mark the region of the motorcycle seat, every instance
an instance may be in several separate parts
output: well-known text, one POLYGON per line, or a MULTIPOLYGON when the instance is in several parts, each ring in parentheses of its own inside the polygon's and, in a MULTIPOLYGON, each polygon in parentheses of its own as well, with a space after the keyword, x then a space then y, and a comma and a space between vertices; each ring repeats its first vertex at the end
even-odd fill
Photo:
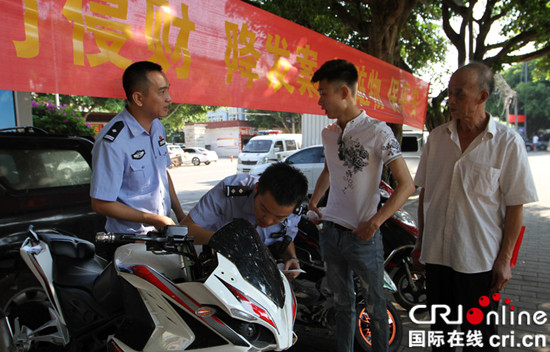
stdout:
POLYGON ((58 285, 66 287, 78 287, 92 293, 95 281, 103 271, 103 263, 94 258, 82 260, 83 259, 75 259, 65 256, 58 256, 54 258, 53 265, 53 282, 58 285))
POLYGON ((52 233, 40 233, 39 236, 41 240, 47 243, 53 258, 53 282, 58 285, 66 287, 78 287, 83 289, 92 293, 94 282, 103 270, 105 264, 95 257, 95 246, 91 242, 78 238, 52 233))
POLYGON ((81 260, 94 258, 95 252, 95 246, 90 242, 79 238, 51 233, 40 233, 39 237, 43 241, 47 243, 53 256, 63 256, 68 258, 81 260))

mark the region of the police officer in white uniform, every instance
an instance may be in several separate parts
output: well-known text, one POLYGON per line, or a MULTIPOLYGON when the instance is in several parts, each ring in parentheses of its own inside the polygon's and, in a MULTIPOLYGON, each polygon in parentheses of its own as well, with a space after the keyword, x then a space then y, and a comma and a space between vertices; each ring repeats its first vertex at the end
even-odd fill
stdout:
MULTIPOLYGON (((199 203, 192 209, 182 224, 188 226, 190 236, 194 237, 196 244, 207 244, 210 238, 214 232, 235 219, 240 218, 247 220, 253 225, 266 245, 270 246, 286 240, 293 240, 297 234, 300 217, 300 204, 305 198, 307 191, 307 179, 300 171, 285 163, 275 163, 266 169, 261 176, 247 175, 236 175, 225 178, 200 199, 199 203)), ((290 242, 281 256, 285 263, 285 270, 300 268, 295 252, 294 244, 290 242)), ((296 277, 299 273, 291 273, 288 277, 296 277)))
POLYGON ((175 224, 169 215, 172 208, 179 222, 185 215, 178 200, 167 168, 170 164, 170 159, 166 145, 165 130, 159 118, 167 115, 171 99, 168 89, 169 83, 160 66, 154 63, 144 61, 132 64, 124 71, 123 84, 128 101, 126 108, 99 132, 92 153, 93 171, 90 194, 92 201, 92 206, 95 211, 107 217, 106 230, 114 232, 143 233, 169 225, 175 224))

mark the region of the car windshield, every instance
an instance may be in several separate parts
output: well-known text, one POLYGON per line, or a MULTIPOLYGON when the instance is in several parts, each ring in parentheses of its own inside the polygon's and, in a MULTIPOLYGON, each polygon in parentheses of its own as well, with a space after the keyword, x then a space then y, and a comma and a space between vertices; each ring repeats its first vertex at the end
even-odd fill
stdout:
POLYGON ((272 300, 277 306, 283 307, 285 298, 283 281, 274 259, 254 228, 249 222, 243 219, 237 219, 215 232, 208 244, 213 249, 235 264, 235 265, 245 280, 272 300))
POLYGON ((264 153, 269 151, 271 146, 272 142, 271 140, 250 140, 243 149, 242 151, 244 152, 253 153, 264 153))
POLYGON ((67 186, 89 184, 92 172, 90 166, 83 156, 78 151, 70 150, 57 150, 53 149, 47 150, 23 149, 9 150, 0 149, 0 181, 7 189, 18 190, 67 186))

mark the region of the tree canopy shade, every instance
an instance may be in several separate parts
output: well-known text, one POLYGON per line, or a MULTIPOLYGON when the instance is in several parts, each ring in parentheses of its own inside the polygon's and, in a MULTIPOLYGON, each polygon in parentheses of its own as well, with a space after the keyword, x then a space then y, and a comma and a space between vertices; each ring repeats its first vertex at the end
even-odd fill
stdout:
MULTIPOLYGON (((442 23, 446 35, 457 51, 458 55, 455 69, 471 61, 484 62, 496 72, 502 69, 503 65, 526 61, 545 56, 550 55, 550 3, 546 0, 469 0, 465 1, 443 0, 441 4, 442 23), (498 34, 496 42, 491 34, 498 34)), ((448 114, 444 114, 440 104, 447 94, 445 89, 433 99, 426 121, 429 130, 449 119, 448 114)))
POLYGON ((413 0, 348 0, 344 1, 334 0, 245 0, 248 2, 287 19, 358 49, 368 54, 413 73, 430 62, 435 62, 443 59, 445 52, 444 38, 440 35, 436 35, 436 21, 440 16, 440 11, 429 2, 413 0))
MULTIPOLYGON (((432 0, 417 1, 411 0, 259 0, 246 0, 269 11, 352 46, 383 60, 416 73, 422 68, 442 66, 448 42, 455 47, 458 53, 457 61, 447 68, 452 71, 469 61, 480 61, 489 65, 493 70, 498 71, 505 65, 543 57, 538 63, 539 75, 543 76, 550 71, 550 2, 546 0, 432 0), (438 28, 443 27, 446 38, 442 37, 438 28), (495 42, 493 34, 498 34, 500 39, 495 42)), ((426 121, 429 130, 449 119, 443 112, 441 104, 446 96, 446 89, 433 98, 426 121)))

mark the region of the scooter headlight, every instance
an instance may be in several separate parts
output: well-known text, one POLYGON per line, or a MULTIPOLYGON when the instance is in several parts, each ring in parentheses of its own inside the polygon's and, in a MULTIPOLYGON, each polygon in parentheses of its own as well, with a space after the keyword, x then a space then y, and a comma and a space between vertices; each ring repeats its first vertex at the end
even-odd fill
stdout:
POLYGON ((416 236, 418 233, 418 229, 416 225, 415 221, 407 212, 402 210, 398 210, 391 216, 394 218, 400 223, 400 225, 404 226, 411 232, 416 236))
POLYGON ((233 308, 229 310, 231 311, 231 313, 236 317, 240 319, 249 321, 253 321, 257 320, 257 318, 251 314, 248 313, 244 311, 233 308))
POLYGON ((245 294, 229 284, 223 281, 224 284, 240 303, 247 312, 232 309, 231 311, 237 311, 241 316, 245 316, 248 312, 253 319, 244 319, 247 320, 254 320, 258 317, 270 325, 274 328, 278 330, 272 318, 265 308, 251 298, 246 295, 245 294))

